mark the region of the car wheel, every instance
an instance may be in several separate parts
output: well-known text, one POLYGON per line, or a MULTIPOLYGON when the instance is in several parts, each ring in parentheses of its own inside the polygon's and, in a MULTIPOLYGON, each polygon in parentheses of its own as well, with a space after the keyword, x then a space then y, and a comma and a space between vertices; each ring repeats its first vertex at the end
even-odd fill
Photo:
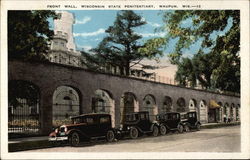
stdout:
POLYGON ((153 126, 153 133, 152 131, 153 136, 158 136, 159 132, 159 128, 157 126, 153 126))
POLYGON ((138 134, 138 129, 134 127, 131 127, 130 132, 130 136, 132 139, 136 139, 137 138, 139 133, 138 134))
POLYGON ((160 125, 160 133, 161 135, 165 135, 167 131, 166 127, 164 125, 160 125))
POLYGON ((189 126, 187 125, 185 125, 184 128, 185 132, 189 132, 190 130, 189 126))
POLYGON ((184 131, 183 126, 184 125, 178 125, 178 131, 179 133, 183 133, 183 129, 184 131))
POLYGON ((114 141, 115 136, 113 131, 111 130, 109 130, 106 135, 106 139, 109 143, 110 142, 114 141))
POLYGON ((71 146, 75 146, 79 145, 80 141, 80 138, 78 133, 76 132, 75 132, 71 134, 70 138, 70 142, 71 146))
POLYGON ((197 130, 199 131, 201 127, 199 123, 196 125, 197 130))

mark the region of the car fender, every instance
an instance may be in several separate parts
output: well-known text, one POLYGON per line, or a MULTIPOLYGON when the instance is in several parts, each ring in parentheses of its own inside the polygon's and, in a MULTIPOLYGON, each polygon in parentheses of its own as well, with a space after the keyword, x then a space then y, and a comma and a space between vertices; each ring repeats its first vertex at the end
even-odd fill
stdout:
POLYGON ((52 131, 49 135, 49 137, 56 137, 57 135, 55 131, 53 133, 52 131))
POLYGON ((197 124, 201 125, 202 124, 198 121, 194 124, 197 125, 197 124))
POLYGON ((185 124, 183 122, 179 122, 178 125, 180 125, 184 126, 185 124))
POLYGON ((189 122, 183 122, 185 123, 181 123, 185 126, 186 125, 190 127, 191 126, 189 122))
POLYGON ((155 126, 159 128, 159 124, 157 123, 153 123, 150 128, 151 131, 153 131, 153 127, 155 126))
POLYGON ((81 138, 91 138, 85 134, 85 133, 80 130, 76 129, 72 129, 68 131, 67 130, 66 135, 69 135, 73 133, 73 132, 77 132, 78 133, 82 136, 84 136, 81 138))

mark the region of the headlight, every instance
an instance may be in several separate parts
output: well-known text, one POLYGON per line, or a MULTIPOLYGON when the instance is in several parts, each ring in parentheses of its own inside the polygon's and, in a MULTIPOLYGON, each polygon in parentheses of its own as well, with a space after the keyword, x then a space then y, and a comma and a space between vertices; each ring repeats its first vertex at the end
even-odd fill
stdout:
POLYGON ((67 128, 66 126, 64 129, 64 130, 66 133, 68 129, 67 128))
POLYGON ((128 130, 131 128, 128 126, 127 129, 128 130))
POLYGON ((55 131, 55 133, 58 133, 58 128, 56 128, 55 131))

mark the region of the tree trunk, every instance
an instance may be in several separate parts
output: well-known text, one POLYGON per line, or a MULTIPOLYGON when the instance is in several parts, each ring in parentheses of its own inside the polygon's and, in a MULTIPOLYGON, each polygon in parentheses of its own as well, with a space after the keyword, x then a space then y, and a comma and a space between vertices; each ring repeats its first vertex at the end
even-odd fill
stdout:
POLYGON ((128 62, 127 61, 125 66, 126 76, 129 76, 130 74, 130 63, 128 62))

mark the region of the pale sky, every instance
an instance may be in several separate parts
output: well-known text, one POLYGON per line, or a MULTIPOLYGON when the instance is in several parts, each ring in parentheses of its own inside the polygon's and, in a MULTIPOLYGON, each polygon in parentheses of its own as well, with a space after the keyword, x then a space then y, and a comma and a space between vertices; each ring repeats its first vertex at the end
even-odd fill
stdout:
MULTIPOLYGON (((75 23, 73 26, 73 34, 77 50, 83 50, 87 51, 91 49, 96 47, 106 35, 105 30, 110 26, 112 26, 115 20, 118 10, 69 10, 68 12, 74 13, 75 19, 75 23)), ((142 17, 147 23, 147 24, 137 28, 136 31, 138 34, 142 35, 142 42, 148 39, 153 38, 159 37, 163 37, 167 34, 164 32, 155 32, 156 29, 163 26, 162 17, 161 11, 157 10, 135 10, 134 12, 142 17)), ((171 65, 167 57, 170 52, 172 52, 178 39, 172 39, 164 51, 164 56, 160 58, 160 63, 157 63, 154 61, 145 60, 144 62, 148 64, 154 64, 152 65, 162 66, 162 69, 153 70, 160 76, 168 77, 174 79, 174 75, 178 67, 171 65)), ((198 52, 202 39, 200 39, 188 49, 183 50, 183 57, 192 57, 192 55, 198 52)), ((211 38, 216 38, 216 36, 223 34, 232 26, 228 25, 226 30, 224 31, 214 33, 211 38)), ((189 25, 192 23, 190 19, 183 22, 183 25, 189 25)))

